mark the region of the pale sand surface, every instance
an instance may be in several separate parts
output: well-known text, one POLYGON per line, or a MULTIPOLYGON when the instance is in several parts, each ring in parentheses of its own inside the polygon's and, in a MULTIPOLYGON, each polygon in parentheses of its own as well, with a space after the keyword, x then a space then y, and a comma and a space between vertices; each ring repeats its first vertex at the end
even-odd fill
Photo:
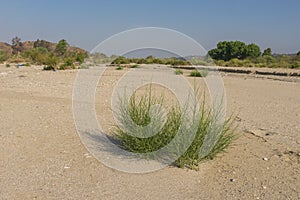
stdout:
MULTIPOLYGON (((76 76, 77 70, 52 72, 41 71, 41 67, 7 68, 0 64, 0 195, 0 199, 300 199, 300 119, 300 81, 274 80, 246 75, 228 74, 222 73, 227 95, 229 113, 236 113, 239 124, 240 137, 228 151, 215 159, 201 164, 199 171, 170 167, 151 173, 138 175, 123 173, 106 167, 90 155, 81 142, 76 132, 72 112, 72 85, 76 76)), ((125 71, 112 70, 104 74, 103 83, 112 86, 117 78, 125 71)), ((104 103, 98 102, 95 109, 101 110, 105 103, 109 104, 108 98, 111 91, 107 90, 106 95, 102 95, 104 103)), ((103 115, 111 116, 107 110, 103 115)))

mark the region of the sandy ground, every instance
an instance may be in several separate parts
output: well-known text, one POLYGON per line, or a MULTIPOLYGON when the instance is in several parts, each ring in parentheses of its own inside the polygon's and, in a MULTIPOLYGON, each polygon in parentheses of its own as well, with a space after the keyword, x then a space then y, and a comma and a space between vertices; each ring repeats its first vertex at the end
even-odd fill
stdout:
MULTIPOLYGON (((0 64, 0 199, 300 199, 300 81, 272 80, 272 76, 267 78, 244 75, 222 74, 227 94, 228 108, 231 113, 236 113, 239 124, 239 137, 228 151, 213 160, 202 163, 199 171, 169 167, 152 173, 142 174, 130 174, 116 171, 105 166, 91 156, 81 142, 75 128, 72 112, 72 89, 77 70, 67 71, 50 72, 42 71, 41 67, 7 68, 0 64)), ((113 85, 115 80, 123 71, 113 70, 103 76, 104 83, 113 85)))

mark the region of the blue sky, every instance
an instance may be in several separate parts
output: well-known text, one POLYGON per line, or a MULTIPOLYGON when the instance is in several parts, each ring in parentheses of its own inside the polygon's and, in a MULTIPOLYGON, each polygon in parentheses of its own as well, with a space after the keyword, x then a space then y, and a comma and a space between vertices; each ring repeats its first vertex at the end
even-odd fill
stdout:
POLYGON ((256 43, 263 49, 269 47, 276 53, 292 53, 300 51, 300 0, 213 0, 201 1, 151 0, 126 0, 121 1, 111 0, 104 1, 96 0, 62 0, 58 1, 52 0, 2 0, 0 18, 0 40, 10 43, 12 37, 18 36, 23 40, 29 40, 44 39, 55 42, 61 39, 66 39, 70 44, 90 50, 100 42, 112 35, 125 30, 139 27, 150 26, 170 28, 184 33, 193 38, 207 49, 214 48, 220 40, 239 40, 249 43, 256 43))

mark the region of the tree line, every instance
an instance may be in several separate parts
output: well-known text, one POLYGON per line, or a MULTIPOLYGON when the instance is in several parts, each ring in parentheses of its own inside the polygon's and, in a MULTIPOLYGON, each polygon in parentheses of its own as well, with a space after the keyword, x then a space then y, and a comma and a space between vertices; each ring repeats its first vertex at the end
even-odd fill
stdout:
POLYGON ((237 67, 241 66, 248 67, 272 67, 295 68, 300 68, 300 51, 294 55, 280 55, 272 54, 271 48, 266 48, 262 53, 259 46, 253 43, 249 44, 245 44, 244 42, 238 41, 222 41, 217 44, 217 48, 208 51, 208 55, 212 58, 217 65, 222 66, 230 66, 237 67))

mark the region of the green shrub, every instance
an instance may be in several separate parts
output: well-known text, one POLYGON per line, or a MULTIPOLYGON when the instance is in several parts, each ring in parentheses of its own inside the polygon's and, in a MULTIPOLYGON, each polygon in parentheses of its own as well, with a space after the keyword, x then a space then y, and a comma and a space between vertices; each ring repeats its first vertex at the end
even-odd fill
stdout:
POLYGON ((290 65, 290 68, 294 69, 295 68, 300 68, 300 61, 296 61, 290 65))
POLYGON ((136 64, 133 65, 131 65, 130 68, 138 68, 140 66, 136 64))
POLYGON ((234 58, 229 61, 229 66, 235 67, 239 67, 243 66, 243 61, 236 58, 234 58))
POLYGON ((225 61, 223 60, 216 60, 215 63, 217 66, 225 66, 225 61))
POLYGON ((89 66, 86 64, 81 64, 79 67, 79 69, 89 69, 89 66))
MULTIPOLYGON (((159 104, 160 105, 164 104, 164 97, 155 97, 150 91, 146 93, 138 100, 135 93, 131 97, 129 100, 125 97, 121 98, 116 112, 119 119, 118 120, 121 124, 121 126, 117 126, 113 132, 114 136, 120 143, 120 147, 135 153, 147 153, 143 155, 150 159, 154 159, 159 157, 156 152, 171 142, 178 132, 180 126, 185 127, 184 123, 186 116, 185 111, 176 106, 172 106, 168 109, 165 122, 157 134, 146 138, 134 136, 134 133, 130 133, 125 131, 120 127, 129 128, 124 130, 132 130, 128 121, 129 117, 136 124, 142 126, 147 126, 151 121, 154 128, 161 127, 162 115, 158 112, 154 119, 150 119, 150 111, 151 106, 159 104)), ((205 159, 212 159, 219 153, 224 151, 231 143, 235 137, 235 133, 232 122, 233 117, 226 121, 224 125, 218 126, 215 124, 216 118, 209 109, 205 110, 203 103, 196 118, 192 127, 197 128, 195 137, 191 139, 191 144, 183 155, 180 154, 174 164, 179 167, 188 167, 193 168, 198 166, 199 162, 205 159), (219 136, 206 156, 200 157, 199 153, 206 137, 214 138, 217 134, 219 136)), ((174 143, 174 148, 172 147, 172 153, 176 154, 178 149, 182 148, 186 136, 183 138, 179 138, 179 141, 174 143)), ((138 133, 143 135, 144 133, 138 133)))
POLYGON ((206 77, 208 75, 209 71, 207 69, 199 70, 196 69, 194 70, 190 73, 190 76, 195 77, 206 77))
POLYGON ((123 70, 123 68, 124 67, 118 66, 114 69, 119 70, 123 70))
POLYGON ((148 56, 147 58, 127 58, 120 56, 111 62, 111 64, 128 64, 132 63, 143 64, 162 64, 175 66, 184 65, 191 65, 191 63, 187 61, 183 58, 179 58, 175 57, 171 58, 156 58, 152 56, 148 56))
POLYGON ((10 64, 7 63, 6 66, 8 69, 10 66, 10 64))
POLYGON ((8 59, 8 56, 6 52, 4 51, 0 51, 0 62, 2 62, 8 59))
POLYGON ((180 69, 176 69, 175 72, 176 75, 182 75, 183 73, 184 72, 180 69))

